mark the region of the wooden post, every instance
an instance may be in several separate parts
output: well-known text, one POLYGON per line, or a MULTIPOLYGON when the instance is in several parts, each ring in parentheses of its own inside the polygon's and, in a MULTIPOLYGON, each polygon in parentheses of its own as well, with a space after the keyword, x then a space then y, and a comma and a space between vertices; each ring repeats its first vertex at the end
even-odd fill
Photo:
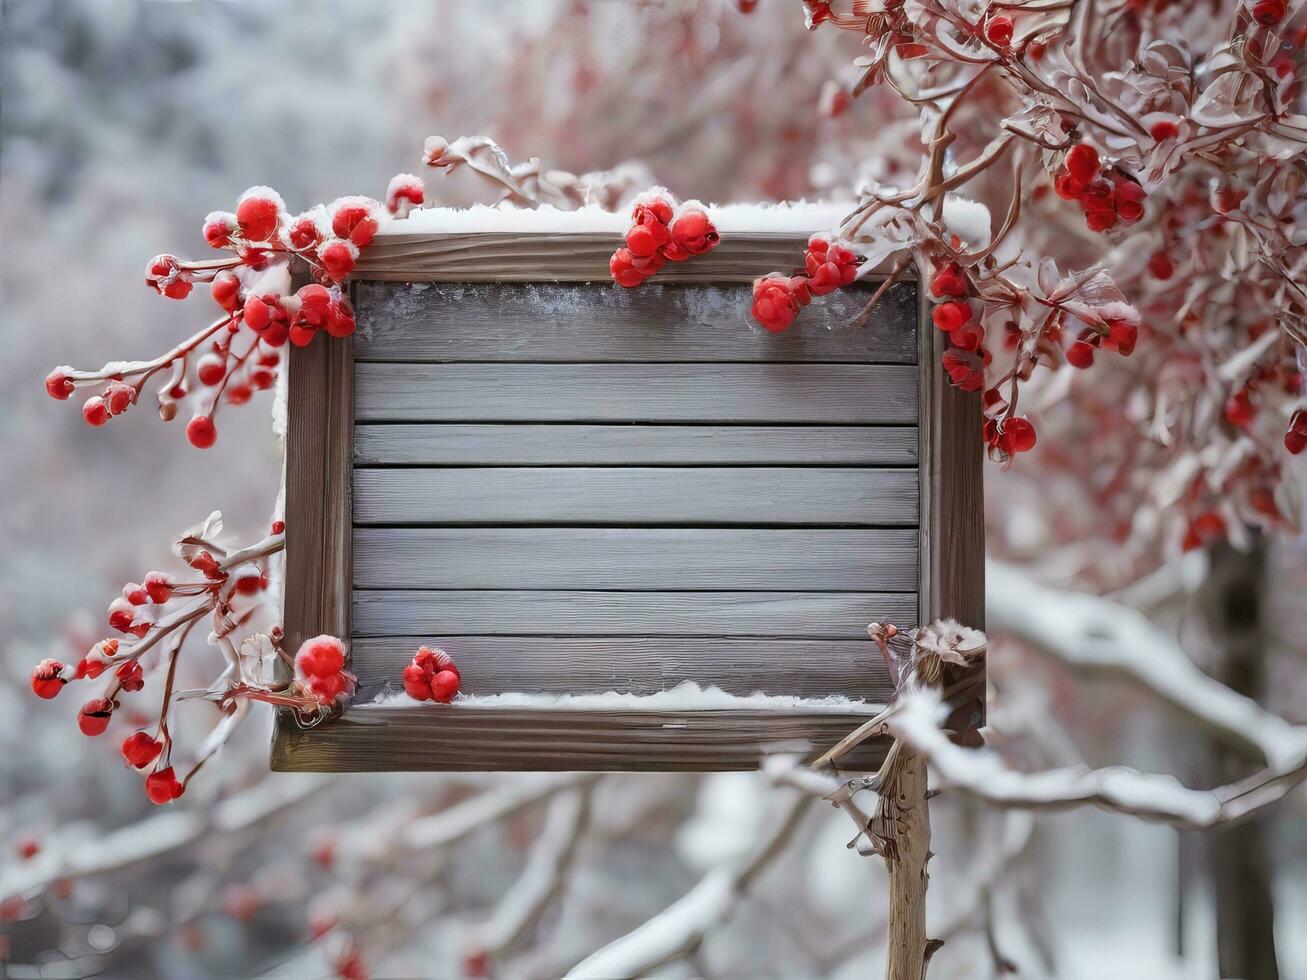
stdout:
POLYGON ((877 814, 884 819, 883 829, 886 834, 886 859, 890 876, 890 910, 886 974, 887 980, 922 980, 928 959, 925 914, 927 875, 931 836, 926 792, 927 786, 925 761, 897 746, 886 766, 888 779, 881 783, 882 802, 877 814))

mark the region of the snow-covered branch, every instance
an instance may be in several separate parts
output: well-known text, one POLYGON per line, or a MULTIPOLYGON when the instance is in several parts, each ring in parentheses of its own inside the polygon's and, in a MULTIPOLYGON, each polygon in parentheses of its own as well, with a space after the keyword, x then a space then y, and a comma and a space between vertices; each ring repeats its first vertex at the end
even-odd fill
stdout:
POLYGON ((1273 770, 1291 769, 1302 758, 1305 732, 1202 673, 1171 635, 1139 612, 1109 598, 1048 588, 1010 565, 990 561, 986 569, 987 618, 990 631, 1012 635, 1042 653, 1073 668, 1113 674, 1135 682, 1228 741, 1255 752, 1273 770))
POLYGON ((954 745, 939 726, 947 710, 936 692, 920 691, 905 697, 887 723, 894 736, 928 759, 936 783, 962 790, 998 806, 1028 809, 1063 809, 1080 805, 1093 805, 1103 809, 1193 829, 1206 829, 1238 820, 1283 798, 1289 791, 1307 779, 1307 727, 1292 729, 1297 756, 1289 756, 1287 739, 1280 764, 1260 771, 1241 781, 1206 790, 1188 789, 1172 776, 1143 773, 1123 766, 1093 770, 1074 766, 1026 774, 1012 769, 991 749, 965 749, 954 745))
POLYGON ((596 951, 568 972, 567 976, 601 978, 645 976, 661 966, 694 953, 708 934, 728 919, 757 876, 786 848, 812 799, 803 793, 785 791, 783 802, 773 827, 762 835, 752 852, 743 861, 712 869, 685 895, 662 912, 633 931, 596 951))

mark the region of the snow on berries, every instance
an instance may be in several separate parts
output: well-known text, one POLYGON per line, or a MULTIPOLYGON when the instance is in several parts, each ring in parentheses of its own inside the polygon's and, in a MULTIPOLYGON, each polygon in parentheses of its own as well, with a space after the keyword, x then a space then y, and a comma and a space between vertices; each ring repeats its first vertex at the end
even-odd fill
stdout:
POLYGON ((445 651, 422 646, 415 654, 410 664, 404 668, 402 675, 403 686, 408 695, 418 701, 433 701, 439 703, 450 703, 459 691, 461 684, 461 676, 451 657, 445 651))
POLYGON ((355 676, 345 669, 346 658, 343 642, 336 637, 324 634, 305 641, 294 657, 296 686, 301 692, 324 707, 332 706, 345 700, 354 692, 355 676))
POLYGON ((67 682, 64 673, 66 669, 63 664, 56 660, 47 658, 39 663, 33 668, 31 676, 31 686, 34 693, 42 699, 51 699, 57 696, 67 682))
POLYGON ((402 173, 394 176, 388 184, 385 200, 387 210, 397 218, 406 218, 413 209, 423 206, 425 202, 425 192, 423 179, 412 174, 402 173))
POLYGON ((1144 211, 1145 191, 1137 182, 1120 170, 1105 170, 1097 150, 1089 144, 1081 142, 1071 147, 1065 155, 1062 166, 1054 178, 1054 190, 1063 199, 1077 201, 1081 206, 1088 227, 1094 231, 1109 231, 1120 225, 1132 225, 1143 217, 1144 211))
POLYGON ((716 247, 721 238, 703 206, 693 200, 677 206, 673 197, 665 189, 657 188, 637 198, 633 206, 632 223, 625 236, 625 247, 616 250, 610 260, 610 275, 622 287, 633 288, 657 272, 666 261, 684 261, 691 257, 704 254, 716 247))
POLYGON ((98 736, 106 730, 116 705, 110 699, 101 697, 92 699, 86 702, 79 711, 77 722, 80 729, 86 736, 98 736))
POLYGON ((268 242, 277 230, 285 210, 284 201, 276 191, 268 187, 256 186, 245 191, 238 200, 235 216, 240 236, 247 242, 268 242))

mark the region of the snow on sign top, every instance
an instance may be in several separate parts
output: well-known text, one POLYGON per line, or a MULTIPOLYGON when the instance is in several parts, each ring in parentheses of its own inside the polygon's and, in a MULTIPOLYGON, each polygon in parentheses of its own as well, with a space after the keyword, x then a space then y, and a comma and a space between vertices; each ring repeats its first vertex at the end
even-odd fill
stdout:
MULTIPOLYGON (((381 226, 379 237, 383 239, 386 235, 499 233, 504 234, 624 234, 630 224, 630 208, 609 212, 593 204, 573 211, 564 211, 548 205, 530 209, 504 203, 496 206, 478 205, 467 208, 434 207, 417 210, 404 219, 391 218, 381 226)), ((708 207, 714 223, 723 236, 742 233, 808 234, 836 227, 854 208, 854 203, 814 203, 798 202, 782 204, 732 204, 708 207)))

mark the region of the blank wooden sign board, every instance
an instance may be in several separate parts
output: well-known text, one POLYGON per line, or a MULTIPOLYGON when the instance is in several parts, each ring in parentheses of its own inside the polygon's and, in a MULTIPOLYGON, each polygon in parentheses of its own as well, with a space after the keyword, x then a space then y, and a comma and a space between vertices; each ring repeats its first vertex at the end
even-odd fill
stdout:
MULTIPOLYGON (((980 416, 975 397, 946 386, 916 281, 895 283, 865 326, 852 325, 871 293, 857 287, 814 300, 786 334, 767 334, 748 318, 753 278, 800 264, 806 234, 727 233, 715 252, 664 269, 636 290, 611 283, 606 264, 619 236, 593 233, 383 235, 365 254, 353 292, 359 332, 292 351, 289 381, 286 491, 287 543, 285 618, 288 649, 321 632, 347 638, 359 692, 342 715, 306 729, 288 712, 278 719, 272 767, 283 770, 707 770, 756 768, 768 752, 822 752, 878 710, 893 693, 889 672, 865 627, 874 620, 909 627, 945 616, 983 626, 983 547, 980 416), (420 644, 446 649, 460 667, 466 699, 451 705, 418 704, 403 694, 399 675, 420 644)), ((875 767, 886 746, 873 741, 845 762, 851 768, 875 767)))

